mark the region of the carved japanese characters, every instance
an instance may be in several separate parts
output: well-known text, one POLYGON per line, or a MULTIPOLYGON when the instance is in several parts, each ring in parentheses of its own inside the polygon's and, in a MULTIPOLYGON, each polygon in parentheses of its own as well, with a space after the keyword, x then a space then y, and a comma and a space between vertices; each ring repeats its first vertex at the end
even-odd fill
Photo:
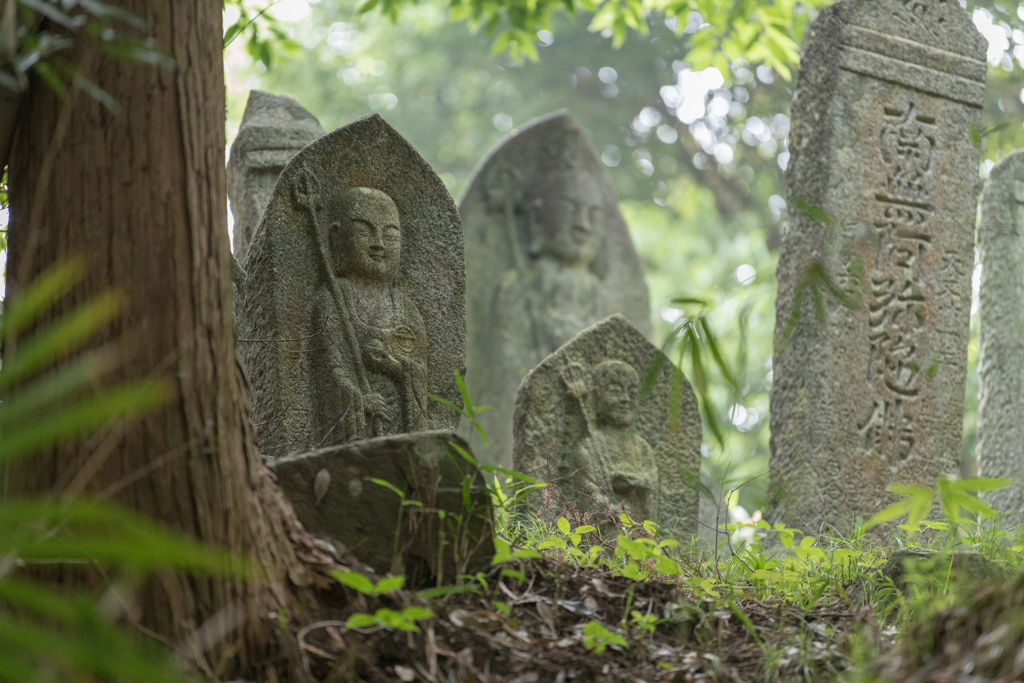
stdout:
POLYGON ((253 236, 243 297, 245 329, 241 345, 253 384, 253 400, 261 449, 265 454, 280 455, 362 439, 433 429, 455 429, 459 414, 429 396, 439 396, 456 405, 461 401, 453 372, 464 370, 465 345, 463 260, 460 224, 456 210, 441 181, 411 147, 378 116, 370 116, 324 136, 301 151, 285 168, 253 236))
POLYGON ((886 487, 895 482, 932 486, 939 475, 958 470, 969 324, 978 149, 971 142, 971 130, 980 125, 985 73, 985 42, 958 3, 941 0, 845 0, 823 10, 809 29, 793 104, 787 177, 789 210, 780 253, 771 408, 771 494, 775 500, 768 519, 811 531, 826 523, 846 532, 858 516, 869 516, 893 500, 886 487))
POLYGON ((644 334, 650 331, 649 304, 640 264, 629 237, 608 177, 588 140, 567 112, 560 112, 529 123, 506 138, 477 169, 460 207, 466 236, 469 327, 471 332, 467 382, 474 400, 495 409, 480 416, 492 446, 479 448, 481 460, 506 466, 511 464, 511 422, 516 388, 528 371, 579 331, 613 313, 624 313, 644 334))
POLYGON ((986 501, 1001 512, 1014 514, 1007 520, 1013 525, 1019 524, 1024 505, 1024 377, 1020 371, 1024 364, 1024 150, 1018 150, 992 169, 984 190, 978 236, 982 266, 979 313, 980 358, 979 362, 978 461, 980 474, 987 477, 1012 477, 1015 481, 1006 487, 983 494, 986 501))
POLYGON ((530 500, 535 512, 559 517, 563 500, 589 514, 597 525, 613 521, 624 511, 635 519, 658 521, 667 533, 694 534, 698 512, 698 493, 694 485, 699 476, 701 429, 694 391, 670 361, 621 315, 612 316, 585 330, 548 357, 524 379, 517 396, 514 426, 514 468, 551 484, 554 489, 530 500), (643 378, 650 378, 650 387, 643 387, 643 378))
POLYGON ((228 194, 234 219, 233 242, 235 258, 244 267, 253 230, 268 202, 277 179, 287 162, 303 147, 323 135, 324 131, 317 119, 292 99, 253 89, 250 93, 237 136, 233 144, 227 168, 228 194))

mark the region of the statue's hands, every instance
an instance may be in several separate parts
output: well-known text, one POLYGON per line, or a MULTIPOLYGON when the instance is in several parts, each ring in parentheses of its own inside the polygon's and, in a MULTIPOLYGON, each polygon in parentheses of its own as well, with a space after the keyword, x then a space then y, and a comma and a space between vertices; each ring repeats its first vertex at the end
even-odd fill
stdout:
POLYGON ((374 393, 363 396, 364 411, 369 423, 380 422, 390 424, 392 420, 388 413, 388 406, 383 396, 377 393, 374 393))
POLYGON ((365 344, 364 349, 364 354, 367 360, 367 364, 372 369, 380 373, 398 379, 402 373, 402 363, 387 352, 381 340, 377 339, 372 339, 365 344))
POLYGON ((588 379, 589 372, 579 363, 567 363, 562 372, 562 378, 566 385, 567 389, 569 395, 577 398, 582 401, 586 398, 590 390, 588 379))
POLYGON ((313 208, 315 196, 318 192, 318 184, 315 178, 309 173, 301 173, 292 189, 292 200, 295 205, 308 209, 313 208))
POLYGON ((612 488, 614 492, 620 495, 626 496, 646 493, 650 487, 650 483, 646 477, 623 473, 615 473, 612 479, 612 488))

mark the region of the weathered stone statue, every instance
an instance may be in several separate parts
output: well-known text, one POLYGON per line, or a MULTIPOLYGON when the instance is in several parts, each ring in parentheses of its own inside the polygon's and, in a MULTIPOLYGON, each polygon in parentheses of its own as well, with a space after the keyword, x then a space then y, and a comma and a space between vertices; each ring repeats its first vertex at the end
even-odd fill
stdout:
POLYGON ((270 456, 346 443, 353 440, 434 429, 455 429, 459 415, 428 396, 436 395, 457 404, 461 401, 453 371, 463 371, 465 344, 463 259, 460 224, 455 206, 439 178, 413 149, 378 116, 371 116, 339 129, 304 148, 285 168, 253 236, 243 297, 245 329, 242 346, 253 387, 253 402, 261 449, 270 456))
POLYGON ((228 195, 234 220, 233 235, 234 256, 244 268, 252 233, 269 200, 275 183, 286 164, 303 147, 325 134, 318 120, 293 99, 253 89, 249 96, 238 133, 232 145, 227 168, 228 195))
POLYGON ((1001 512, 1013 514, 1007 520, 1014 525, 1019 524, 1024 507, 1024 365, 1024 150, 1018 150, 993 168, 984 189, 978 239, 982 266, 979 313, 980 358, 979 363, 978 457, 979 475, 990 477, 1011 477, 1015 480, 1010 486, 983 494, 986 501, 1001 512))
POLYGON ((517 396, 514 426, 514 468, 557 486, 557 493, 548 490, 530 501, 535 510, 557 518, 562 512, 562 500, 592 515, 595 523, 614 522, 623 511, 638 521, 648 519, 660 522, 666 533, 693 534, 697 530, 698 496, 694 483, 699 479, 701 431, 696 399, 690 386, 670 361, 621 315, 614 315, 587 329, 545 359, 523 381, 517 396), (650 388, 642 387, 641 378, 650 378, 650 388))
POLYGON ((789 210, 780 252, 771 403, 771 506, 765 518, 815 534, 826 523, 846 533, 858 516, 867 518, 891 502, 890 483, 932 486, 940 475, 957 472, 961 443, 971 296, 978 148, 971 142, 971 129, 980 126, 986 67, 986 42, 956 1, 845 0, 823 9, 808 31, 793 103, 787 178, 789 210))
POLYGON ((506 138, 477 169, 461 205, 467 248, 468 319, 471 332, 467 383, 474 401, 494 407, 479 418, 490 438, 491 447, 481 449, 481 460, 504 466, 511 465, 511 422, 516 387, 528 371, 581 330, 615 312, 624 313, 642 332, 650 334, 649 302, 640 264, 620 213, 612 186, 592 146, 568 113, 560 112, 529 123, 506 138))
MULTIPOLYGON (((323 343, 311 346, 308 356, 316 416, 314 432, 327 435, 334 430, 348 438, 356 436, 367 438, 428 429, 428 398, 427 373, 428 343, 423 321, 413 300, 396 284, 401 252, 401 226, 397 207, 388 195, 378 190, 359 187, 340 192, 326 228, 333 278, 320 288, 310 303, 310 333, 320 336, 323 343)), ((306 197, 302 200, 315 221, 311 203, 306 197)))

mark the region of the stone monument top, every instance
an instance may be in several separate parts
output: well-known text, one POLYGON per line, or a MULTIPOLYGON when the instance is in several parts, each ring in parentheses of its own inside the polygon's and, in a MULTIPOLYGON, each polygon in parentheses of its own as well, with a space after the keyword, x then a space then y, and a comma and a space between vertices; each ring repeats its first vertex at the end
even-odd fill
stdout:
POLYGON ((326 133, 317 119, 293 99, 253 89, 249 96, 238 133, 232 145, 227 171, 228 191, 234 220, 233 239, 235 256, 243 268, 254 228, 268 201, 279 174, 290 159, 302 148, 326 133))

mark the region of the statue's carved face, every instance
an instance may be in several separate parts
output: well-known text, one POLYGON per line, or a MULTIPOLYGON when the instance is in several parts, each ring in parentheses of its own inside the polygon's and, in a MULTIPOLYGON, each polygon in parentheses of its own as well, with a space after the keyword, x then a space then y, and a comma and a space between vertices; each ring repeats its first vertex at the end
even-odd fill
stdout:
POLYGON ((531 192, 531 196, 527 198, 527 207, 533 240, 532 254, 536 256, 545 255, 550 256, 568 265, 587 267, 592 264, 600 249, 605 237, 604 210, 604 201, 595 179, 584 173, 558 173, 549 176, 531 192))
POLYGON ((599 422, 619 427, 629 427, 634 423, 638 400, 639 380, 637 373, 631 366, 621 361, 607 361, 596 368, 594 375, 595 397, 595 409, 599 422))
POLYGON ((366 188, 353 188, 343 192, 337 212, 337 219, 330 227, 330 246, 334 259, 335 274, 349 278, 391 282, 398 274, 401 250, 401 230, 398 211, 392 199, 386 194, 378 190, 366 188))

